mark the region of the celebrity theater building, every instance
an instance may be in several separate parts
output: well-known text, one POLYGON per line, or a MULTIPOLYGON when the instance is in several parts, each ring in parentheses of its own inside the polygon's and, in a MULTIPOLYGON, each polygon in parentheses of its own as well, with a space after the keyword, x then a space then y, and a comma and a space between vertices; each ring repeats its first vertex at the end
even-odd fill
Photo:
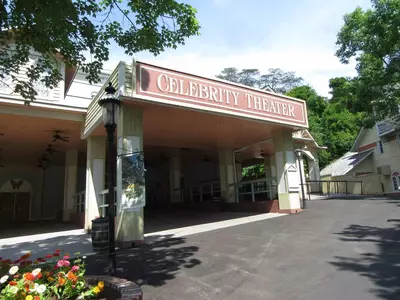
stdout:
POLYGON ((158 209, 168 214, 169 209, 212 209, 214 201, 219 198, 223 210, 294 213, 301 211, 299 169, 304 171, 303 160, 298 163, 293 149, 301 148, 308 163, 308 179, 319 180, 318 153, 319 147, 307 130, 308 125, 306 105, 304 101, 220 80, 205 78, 137 61, 131 63, 120 62, 114 70, 101 74, 102 82, 97 85, 89 85, 82 71, 59 64, 64 78, 58 88, 51 90, 38 86, 37 100, 27 107, 20 96, 10 93, 9 85, 0 86, 0 140, 2 151, 0 174, 0 219, 6 223, 52 219, 79 223, 87 230, 91 230, 91 220, 105 214, 107 207, 107 180, 106 133, 102 121, 102 111, 97 101, 105 96, 105 88, 111 83, 117 90, 116 95, 122 102, 116 135, 116 227, 117 241, 122 244, 143 241, 144 210, 158 209), (265 176, 255 179, 242 177, 242 168, 261 162, 265 167, 265 176))

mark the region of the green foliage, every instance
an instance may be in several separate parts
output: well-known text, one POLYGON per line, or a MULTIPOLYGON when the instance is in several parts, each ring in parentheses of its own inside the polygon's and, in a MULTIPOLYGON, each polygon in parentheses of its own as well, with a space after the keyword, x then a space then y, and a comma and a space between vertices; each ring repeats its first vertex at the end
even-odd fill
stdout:
POLYGON ((259 164, 255 165, 243 168, 242 171, 243 180, 248 180, 257 179, 265 176, 265 173, 264 164, 259 164))
POLYGON ((360 123, 360 114, 350 112, 339 103, 331 103, 327 108, 322 115, 321 126, 325 130, 324 145, 328 147, 329 156, 329 160, 334 160, 340 157, 348 151, 349 151, 359 131, 360 127, 356 125, 360 123))
POLYGON ((242 84, 253 87, 262 89, 264 90, 269 89, 277 93, 285 93, 291 89, 304 83, 302 77, 297 77, 294 72, 286 72, 278 68, 272 69, 268 69, 269 73, 260 76, 260 71, 257 69, 244 69, 240 71, 236 68, 230 67, 222 70, 220 74, 215 77, 229 81, 242 84))
POLYGON ((372 0, 372 8, 367 10, 357 8, 351 13, 344 15, 344 24, 339 33, 337 39, 337 44, 339 47, 336 54, 343 63, 348 63, 350 59, 355 58, 357 62, 357 70, 358 74, 354 81, 356 94, 357 106, 365 112, 363 117, 364 125, 368 127, 372 126, 378 121, 391 117, 398 118, 399 114, 398 106, 400 103, 400 91, 399 87, 400 77, 400 0, 372 0))
POLYGON ((0 34, 0 82, 12 77, 14 91, 21 94, 26 100, 34 100, 37 93, 34 87, 35 82, 40 81, 50 88, 54 88, 62 78, 58 65, 60 57, 69 66, 78 66, 85 72, 90 83, 98 82, 103 63, 109 59, 110 47, 112 42, 125 49, 125 53, 129 55, 142 51, 149 51, 155 55, 159 54, 167 48, 176 48, 184 43, 188 37, 199 34, 200 27, 196 18, 196 10, 189 5, 173 0, 156 1, 152 0, 104 0, 100 1, 88 0, 35 0, 11 0, 0 2, 0 27, 4 29, 0 34), (23 81, 16 76, 23 66, 28 63, 31 49, 41 54, 36 63, 29 66, 26 74, 29 80, 23 81), (85 56, 86 52, 91 56, 89 61, 85 56))
POLYGON ((339 78, 330 79, 330 84, 332 97, 330 101, 317 94, 317 92, 309 86, 302 86, 292 89, 287 95, 296 98, 306 100, 308 110, 309 126, 310 132, 319 145, 327 146, 328 150, 324 150, 319 153, 320 168, 322 168, 335 159, 339 158, 350 149, 356 137, 360 127, 361 113, 354 112, 346 108, 347 106, 351 107, 352 99, 350 91, 351 81, 347 79, 339 78))

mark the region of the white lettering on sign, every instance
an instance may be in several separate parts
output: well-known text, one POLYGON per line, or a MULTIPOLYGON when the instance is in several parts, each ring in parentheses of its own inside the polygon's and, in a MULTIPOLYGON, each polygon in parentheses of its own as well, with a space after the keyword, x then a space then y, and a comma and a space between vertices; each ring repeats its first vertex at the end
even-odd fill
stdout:
POLYGON ((203 99, 207 101, 224 104, 232 106, 238 106, 240 101, 244 101, 246 103, 247 109, 255 111, 266 112, 296 118, 295 113, 295 107, 291 104, 282 102, 278 100, 264 98, 259 94, 245 93, 241 93, 226 89, 200 83, 188 80, 188 81, 170 76, 166 74, 159 74, 157 81, 157 87, 161 92, 203 99))
POLYGON ((245 97, 247 104, 247 108, 250 109, 254 110, 267 112, 271 112, 275 114, 279 114, 295 118, 294 109, 295 109, 293 105, 279 102, 280 101, 270 100, 265 98, 261 98, 257 96, 252 95, 246 92, 245 97))

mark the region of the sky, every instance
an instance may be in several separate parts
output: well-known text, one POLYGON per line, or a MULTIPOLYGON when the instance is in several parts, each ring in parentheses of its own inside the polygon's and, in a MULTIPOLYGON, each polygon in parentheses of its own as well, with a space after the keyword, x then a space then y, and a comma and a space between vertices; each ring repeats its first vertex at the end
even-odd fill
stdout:
MULTIPOLYGON (((226 67, 247 68, 259 69, 261 73, 267 73, 269 68, 280 68, 285 71, 293 71, 324 96, 329 96, 329 79, 334 77, 355 75, 355 64, 343 65, 334 54, 336 49, 336 36, 343 23, 343 15, 352 11, 358 6, 365 8, 369 7, 371 0, 337 0, 333 1, 317 0, 182 0, 198 9, 197 17, 201 25, 200 36, 191 37, 176 50, 168 50, 155 57, 148 53, 139 53, 133 58, 143 61, 185 72, 208 77, 213 77, 226 67)), ((113 69, 119 61, 131 61, 132 57, 126 56, 122 48, 113 48, 111 53, 110 61, 104 65, 108 69, 113 69)))

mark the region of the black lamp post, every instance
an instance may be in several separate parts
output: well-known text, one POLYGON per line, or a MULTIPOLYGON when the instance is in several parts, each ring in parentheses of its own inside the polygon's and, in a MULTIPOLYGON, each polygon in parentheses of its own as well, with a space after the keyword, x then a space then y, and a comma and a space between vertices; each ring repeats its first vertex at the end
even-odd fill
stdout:
POLYGON ((295 152, 298 162, 300 175, 300 181, 302 196, 302 203, 303 209, 306 209, 306 202, 304 186, 303 181, 303 176, 301 164, 301 158, 303 154, 303 152, 301 149, 297 149, 293 151, 295 152))
POLYGON ((108 262, 109 266, 109 274, 114 275, 116 271, 115 237, 115 193, 114 189, 115 185, 115 176, 116 170, 115 168, 116 156, 114 152, 114 134, 119 118, 119 110, 121 102, 115 95, 116 90, 110 82, 108 87, 105 89, 106 95, 97 102, 102 108, 103 123, 106 129, 108 142, 108 211, 109 233, 108 235, 109 241, 108 262))

